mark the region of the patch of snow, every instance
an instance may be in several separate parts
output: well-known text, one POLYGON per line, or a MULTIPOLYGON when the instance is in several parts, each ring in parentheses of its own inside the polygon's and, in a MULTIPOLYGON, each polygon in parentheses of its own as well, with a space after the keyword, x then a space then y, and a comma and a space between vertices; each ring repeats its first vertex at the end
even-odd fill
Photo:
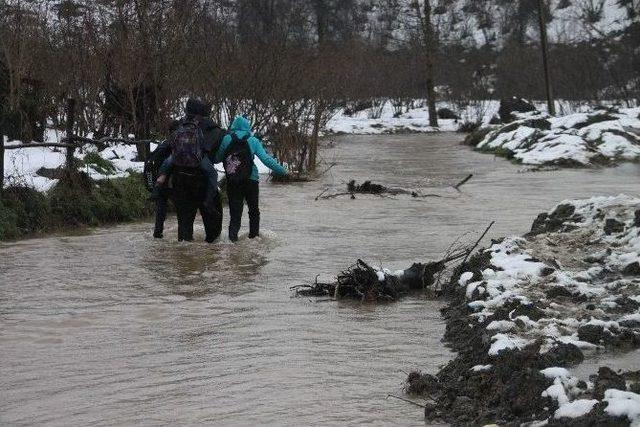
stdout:
POLYGON ((588 399, 579 399, 571 402, 564 403, 558 408, 554 414, 555 418, 577 418, 585 415, 589 413, 598 402, 598 400, 588 399))
POLYGON ((554 381, 554 384, 548 387, 546 390, 542 392, 542 397, 549 397, 557 401, 559 405, 563 405, 569 402, 569 398, 563 385, 559 378, 554 381))
POLYGON ((345 109, 340 109, 327 123, 324 129, 325 133, 374 135, 407 132, 423 133, 427 132, 456 131, 465 118, 487 124, 499 108, 499 101, 481 101, 485 104, 484 114, 477 118, 477 110, 471 106, 467 107, 462 111, 454 105, 440 103, 438 107, 446 107, 456 111, 461 118, 460 121, 449 119, 438 119, 439 127, 435 128, 429 126, 428 110, 424 104, 424 100, 416 100, 417 107, 406 110, 399 114, 390 101, 385 101, 382 107, 371 107, 350 115, 345 114, 345 109))
POLYGON ((513 330, 516 329, 516 325, 514 322, 505 320, 501 320, 499 321, 493 321, 486 326, 486 329, 492 331, 508 332, 513 330))
POLYGON ((640 395, 630 392, 613 389, 609 389, 605 391, 604 399, 608 404, 604 411, 609 415, 616 417, 626 417, 631 422, 631 426, 636 427, 640 426, 640 395))
POLYGON ((571 376, 569 371, 565 368, 559 367, 549 367, 551 368, 547 368, 540 371, 545 377, 553 379, 560 377, 562 377, 567 378, 571 376))
POLYGON ((505 350, 514 349, 520 349, 525 347, 529 342, 525 340, 512 335, 504 334, 499 333, 495 335, 491 338, 492 344, 488 352, 489 355, 494 356, 498 355, 501 351, 505 350))
POLYGON ((459 285, 464 286, 473 278, 473 273, 471 272, 463 272, 458 281, 459 285))
POLYGON ((611 120, 597 121, 602 119, 603 111, 571 114, 563 117, 551 117, 545 114, 537 113, 520 114, 518 120, 505 126, 495 128, 477 145, 478 149, 489 151, 505 151, 511 153, 515 159, 525 164, 537 165, 554 164, 561 162, 572 162, 579 165, 588 165, 598 156, 614 160, 624 160, 631 161, 640 160, 640 138, 629 129, 640 129, 640 108, 623 109, 616 113, 606 113, 611 120), (549 129, 543 128, 539 129, 530 127, 532 118, 542 121, 546 120, 550 125, 549 129), (588 124, 590 120, 594 123, 588 124))

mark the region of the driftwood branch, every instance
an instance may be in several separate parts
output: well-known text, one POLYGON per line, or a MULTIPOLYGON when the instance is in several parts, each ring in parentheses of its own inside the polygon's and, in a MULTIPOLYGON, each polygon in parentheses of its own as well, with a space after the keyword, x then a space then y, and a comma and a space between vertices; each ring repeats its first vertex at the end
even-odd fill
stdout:
POLYGON ((459 188, 470 180, 473 176, 473 174, 470 174, 453 187, 457 190, 459 190, 459 188))
POLYGON ((357 184, 355 180, 351 180, 347 185, 347 191, 329 194, 325 194, 330 190, 328 188, 324 190, 317 196, 315 200, 323 199, 324 200, 331 199, 343 196, 350 196, 351 199, 355 199, 355 194, 367 194, 382 197, 386 197, 398 195, 408 195, 414 198, 426 198, 431 197, 442 198, 442 195, 430 193, 424 194, 417 190, 412 190, 394 187, 387 187, 383 185, 375 183, 371 181, 366 181, 361 184, 357 184))
POLYGON ((387 399, 390 397, 409 403, 422 408, 425 409, 426 409, 426 405, 422 404, 419 403, 403 397, 390 394, 387 395, 387 399))
POLYGON ((480 237, 471 248, 463 260, 461 264, 464 265, 471 254, 480 243, 494 224, 495 224, 495 221, 492 221, 482 234, 480 237))
MULTIPOLYGON (((342 196, 349 196, 355 200, 355 194, 367 194, 380 196, 382 197, 400 195, 408 195, 414 198, 425 198, 432 197, 441 198, 446 197, 439 194, 429 193, 423 193, 418 190, 414 190, 394 187, 389 187, 369 181, 365 181, 359 185, 355 180, 351 180, 347 185, 347 191, 329 194, 325 194, 330 190, 328 188, 322 191, 315 199, 316 201, 320 199, 326 200, 336 198, 342 196)), ((459 191, 460 187, 467 183, 473 176, 473 174, 469 174, 462 180, 452 187, 459 191)))

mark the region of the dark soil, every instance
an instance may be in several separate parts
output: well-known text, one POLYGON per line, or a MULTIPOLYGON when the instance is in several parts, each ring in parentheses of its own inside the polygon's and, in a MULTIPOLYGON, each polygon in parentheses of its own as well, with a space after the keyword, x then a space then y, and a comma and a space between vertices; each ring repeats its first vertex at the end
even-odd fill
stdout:
MULTIPOLYGON (((443 287, 443 294, 450 302, 442 311, 446 324, 444 339, 458 355, 435 375, 413 372, 408 376, 405 389, 408 394, 426 398, 425 413, 426 420, 450 423, 455 426, 488 424, 511 425, 546 420, 553 426, 618 426, 629 426, 627 418, 614 418, 605 414, 606 403, 598 403, 589 414, 577 419, 555 419, 553 415, 558 407, 557 400, 541 395, 554 381, 544 376, 539 370, 550 367, 571 367, 585 360, 582 351, 573 344, 556 343, 548 352, 540 353, 541 339, 521 349, 503 350, 493 357, 488 354, 492 334, 486 328, 491 321, 512 319, 523 315, 537 321, 545 316, 543 302, 536 301, 526 305, 516 301, 509 303, 481 322, 471 318, 465 287, 457 285, 462 272, 472 272, 472 281, 483 280, 482 271, 488 268, 498 270, 491 263, 491 254, 481 250, 453 272, 450 282, 443 287), (490 365, 489 369, 472 369, 490 365)), ((621 322, 619 328, 606 328, 598 324, 582 326, 577 332, 581 340, 610 348, 628 349, 640 347, 640 335, 634 330, 638 325, 621 322)), ((602 399, 606 389, 640 391, 640 372, 617 373, 604 366, 590 379, 595 386, 590 391, 584 381, 577 385, 581 398, 602 399)), ((561 205, 550 214, 540 214, 533 224, 530 235, 571 230, 575 223, 582 221, 572 205, 561 205)), ((636 301, 621 295, 611 310, 619 313, 634 312, 640 304, 636 301)), ((563 287, 551 287, 546 293, 548 300, 576 299, 576 295, 563 287)), ((628 273, 636 274, 636 266, 630 266, 628 273)), ((619 229, 619 225, 611 222, 612 232, 619 229)))

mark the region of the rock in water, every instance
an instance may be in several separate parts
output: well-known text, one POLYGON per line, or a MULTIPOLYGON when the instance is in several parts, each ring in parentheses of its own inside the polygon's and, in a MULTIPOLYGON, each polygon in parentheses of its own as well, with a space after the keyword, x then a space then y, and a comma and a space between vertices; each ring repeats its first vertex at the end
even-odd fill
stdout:
POLYGON ((633 275, 640 276, 640 263, 636 261, 626 266, 623 270, 623 274, 628 275, 633 275))
POLYGON ((624 378, 616 373, 611 369, 607 367, 600 367, 598 371, 597 378, 594 385, 594 397, 600 400, 604 398, 604 392, 609 389, 616 389, 626 391, 626 382, 624 378))
POLYGON ((605 234, 610 235, 614 233, 619 233, 624 231, 625 227, 624 223, 612 218, 610 218, 606 220, 604 228, 605 234))

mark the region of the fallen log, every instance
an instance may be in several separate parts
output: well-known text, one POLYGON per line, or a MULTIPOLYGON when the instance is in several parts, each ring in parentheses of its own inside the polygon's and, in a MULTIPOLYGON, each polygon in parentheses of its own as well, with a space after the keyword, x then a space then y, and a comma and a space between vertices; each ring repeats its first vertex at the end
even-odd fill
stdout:
MULTIPOLYGON (((401 195, 408 195, 414 198, 422 198, 433 197, 442 198, 442 195, 430 193, 425 194, 418 190, 414 190, 395 187, 388 187, 381 184, 375 183, 369 180, 365 181, 360 185, 354 180, 350 180, 347 184, 347 191, 328 194, 329 188, 322 191, 314 200, 324 199, 323 200, 336 198, 342 196, 350 196, 351 199, 355 199, 355 194, 365 194, 374 195, 382 197, 401 195)), ((474 174, 470 174, 452 188, 458 189, 472 178, 474 174)))

